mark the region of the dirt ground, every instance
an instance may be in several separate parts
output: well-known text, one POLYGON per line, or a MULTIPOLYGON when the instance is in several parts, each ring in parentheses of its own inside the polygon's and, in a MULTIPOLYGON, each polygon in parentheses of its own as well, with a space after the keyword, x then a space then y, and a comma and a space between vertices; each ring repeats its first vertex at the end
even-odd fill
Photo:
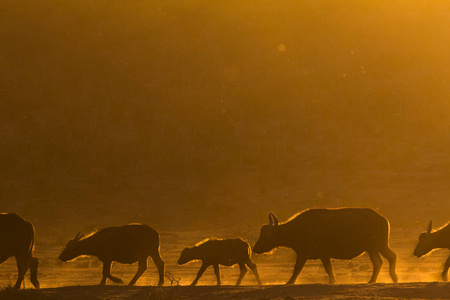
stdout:
POLYGON ((283 299, 287 300, 300 299, 418 299, 450 299, 449 289, 450 284, 433 282, 429 283, 417 282, 415 283, 385 284, 354 284, 334 285, 312 284, 289 286, 278 285, 260 286, 246 286, 242 287, 226 286, 219 287, 207 286, 188 287, 184 286, 170 287, 148 287, 98 286, 76 286, 35 290, 24 290, 17 292, 12 291, 0 293, 0 299, 65 299, 69 300, 76 299, 93 299, 97 300, 104 299, 229 299, 283 299))

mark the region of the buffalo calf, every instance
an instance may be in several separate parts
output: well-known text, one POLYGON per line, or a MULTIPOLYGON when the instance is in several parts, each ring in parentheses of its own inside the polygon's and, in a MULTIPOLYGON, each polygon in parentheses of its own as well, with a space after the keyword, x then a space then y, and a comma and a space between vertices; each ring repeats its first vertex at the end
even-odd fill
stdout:
POLYGON ((269 224, 262 226, 259 237, 253 249, 254 253, 261 254, 272 250, 278 247, 285 247, 293 249, 297 255, 297 259, 292 277, 286 284, 294 284, 306 261, 310 259, 320 259, 329 277, 329 282, 334 284, 335 280, 332 270, 331 259, 351 259, 358 256, 364 252, 368 253, 374 267, 372 276, 369 283, 376 282, 382 264, 381 253, 389 262, 392 281, 397 282, 397 276, 395 272, 396 255, 388 246, 389 232, 389 223, 386 218, 371 209, 359 208, 321 209, 317 208, 303 211, 284 223, 280 223, 274 213, 269 215, 269 224))
MULTIPOLYGON (((432 232, 432 221, 430 221, 427 231, 422 233, 419 237, 419 241, 414 251, 414 256, 421 257, 436 248, 441 248, 450 249, 450 223, 441 228, 432 232)), ((450 267, 450 255, 445 262, 443 271, 441 276, 444 281, 447 281, 448 277, 448 271, 450 267)))
POLYGON ((256 266, 251 259, 251 249, 248 243, 238 238, 234 239, 208 239, 199 243, 193 247, 184 248, 177 263, 181 265, 193 260, 202 260, 202 265, 195 279, 190 286, 195 286, 207 268, 211 265, 214 267, 215 274, 217 278, 217 285, 221 285, 219 265, 231 266, 239 263, 240 271, 240 275, 236 285, 240 285, 247 271, 246 265, 252 270, 257 280, 259 285, 261 285, 261 281, 256 266))
POLYGON ((122 280, 111 275, 110 270, 113 261, 125 264, 131 264, 138 261, 139 265, 137 272, 129 284, 130 286, 134 284, 147 269, 147 260, 149 255, 152 258, 159 272, 159 286, 163 285, 164 281, 164 263, 160 255, 160 241, 158 232, 148 226, 139 224, 132 224, 119 227, 111 227, 103 229, 90 236, 83 238, 83 235, 78 234, 73 240, 69 241, 59 257, 61 261, 65 262, 82 255, 90 255, 98 257, 103 263, 103 277, 99 285, 105 285, 107 277, 115 283, 123 283, 122 280))
POLYGON ((32 224, 13 213, 2 213, 0 216, 0 264, 14 256, 17 262, 18 274, 18 278, 13 288, 19 289, 28 269, 30 269, 30 279, 32 283, 36 288, 40 287, 37 277, 38 260, 33 257, 34 241, 34 229, 32 224))

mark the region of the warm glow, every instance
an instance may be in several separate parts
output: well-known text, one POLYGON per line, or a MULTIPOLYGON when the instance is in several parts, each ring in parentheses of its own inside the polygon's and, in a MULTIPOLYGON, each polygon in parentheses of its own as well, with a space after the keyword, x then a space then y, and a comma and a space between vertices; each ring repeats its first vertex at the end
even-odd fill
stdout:
MULTIPOLYGON (((350 283, 353 288, 329 287, 323 261, 308 259, 296 284, 321 283, 302 295, 296 288, 276 287, 263 293, 249 267, 242 283, 251 286, 247 297, 257 299, 321 297, 359 297, 409 297, 418 288, 416 296, 449 297, 441 276, 448 253, 444 249, 422 258, 412 256, 419 237, 431 219, 438 228, 450 219, 450 0, 425 1, 287 0, 195 0, 185 1, 23 0, 0 2, 0 213, 13 212, 35 226, 34 257, 39 260, 38 278, 42 288, 73 286, 80 294, 87 285, 113 284, 111 277, 103 278, 103 263, 91 255, 64 263, 56 258, 74 236, 131 223, 147 224, 159 234, 161 258, 165 263, 165 288, 179 281, 183 288, 173 293, 187 293, 201 266, 201 261, 181 266, 176 263, 183 249, 209 237, 241 238, 253 247, 271 212, 282 222, 307 208, 370 207, 390 221, 389 247, 399 256, 396 265, 400 285, 388 285, 394 280, 386 258, 375 287, 354 285, 370 281, 374 261, 378 263, 377 251, 349 260, 331 258, 337 284, 350 283), (427 285, 418 282, 440 281, 427 285)), ((273 255, 252 254, 263 284, 285 284, 292 277, 296 256, 292 249, 280 247, 273 255)), ((7 226, 0 227, 0 289, 15 284, 19 271, 14 258, 3 257, 2 248, 14 243, 1 237, 7 226)), ((142 256, 137 285, 157 285, 160 281, 157 265, 149 258, 146 272, 142 256)), ((110 273, 128 284, 138 271, 138 262, 131 266, 115 261, 110 273)), ((243 268, 238 264, 231 268, 220 266, 223 285, 235 285, 243 268)), ((209 266, 198 285, 210 285, 212 292, 217 279, 213 266, 209 266)), ((27 256, 25 286, 31 288, 29 268, 36 272, 36 261, 27 256)), ((120 289, 111 286, 111 295, 95 294, 98 299, 114 298, 120 289)), ((190 294, 175 294, 174 298, 200 297, 201 287, 190 294)), ((23 253, 32 255, 29 235, 23 253)), ((232 296, 243 297, 244 290, 233 289, 232 296)))

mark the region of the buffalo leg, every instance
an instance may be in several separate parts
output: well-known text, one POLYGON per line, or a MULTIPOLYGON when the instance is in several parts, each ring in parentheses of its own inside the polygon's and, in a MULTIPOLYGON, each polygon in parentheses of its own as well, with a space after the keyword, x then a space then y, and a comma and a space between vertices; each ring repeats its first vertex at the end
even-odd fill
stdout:
POLYGON ((215 264, 214 266, 213 264, 215 274, 217 279, 217 286, 220 286, 221 284, 220 276, 220 272, 219 265, 215 264))
POLYGON ((289 285, 295 284, 295 282, 298 276, 305 264, 307 260, 307 259, 298 255, 297 254, 297 258, 292 277, 290 279, 286 284, 289 285))
POLYGON ((392 279, 394 282, 398 282, 398 277, 395 270, 396 268, 396 266, 397 254, 394 252, 387 246, 386 248, 379 252, 388 260, 389 264, 389 269, 390 275, 392 279))
POLYGON ((22 281, 23 283, 24 277, 28 269, 28 265, 26 261, 20 258, 16 257, 16 262, 18 270, 18 277, 16 282, 14 286, 15 289, 20 289, 20 288, 22 281))
POLYGON ((128 285, 131 286, 133 286, 136 282, 147 269, 147 257, 144 258, 146 259, 143 259, 139 260, 138 264, 139 264, 137 272, 133 278, 128 285))
POLYGON ((251 269, 254 274, 259 285, 263 285, 262 284, 257 268, 256 264, 253 263, 250 258, 248 258, 246 263, 249 268, 251 269))
POLYGON ((162 286, 164 283, 165 268, 165 264, 160 255, 159 250, 155 252, 157 253, 151 255, 151 257, 156 266, 158 270, 159 276, 159 281, 158 286, 162 286))
POLYGON ((240 271, 240 273, 238 281, 236 284, 236 286, 242 285, 241 284, 242 282, 244 277, 248 270, 247 269, 245 265, 245 263, 241 262, 243 263, 239 263, 240 271))
POLYGON ((199 271, 198 272, 197 276, 193 282, 192 282, 191 286, 195 286, 196 285, 203 274, 209 266, 210 265, 207 265, 203 263, 199 271))
POLYGON ((450 267, 450 256, 449 256, 446 261, 444 267, 443 271, 441 275, 443 280, 446 281, 448 280, 448 271, 450 267))
MULTIPOLYGON (((102 281, 101 279, 100 285, 104 285, 106 284, 107 276, 108 278, 107 273, 107 264, 108 264, 107 262, 103 262, 102 281)), ((109 262, 108 270, 109 268, 110 270, 110 266, 111 262, 109 262)))
POLYGON ((31 257, 28 263, 30 271, 30 280, 36 289, 40 288, 40 284, 37 278, 38 260, 39 259, 35 258, 31 257))
POLYGON ((101 282, 100 285, 105 285, 106 281, 107 277, 108 278, 114 282, 123 284, 123 283, 122 279, 112 276, 110 272, 111 264, 113 262, 109 261, 107 262, 103 262, 103 277, 101 282))
POLYGON ((332 266, 330 259, 331 258, 322 258, 321 260, 326 271, 329 277, 329 284, 333 284, 337 281, 336 280, 333 273, 332 266))
POLYGON ((378 252, 369 252, 369 256, 373 264, 373 273, 369 283, 375 283, 377 280, 381 267, 383 262, 378 252))

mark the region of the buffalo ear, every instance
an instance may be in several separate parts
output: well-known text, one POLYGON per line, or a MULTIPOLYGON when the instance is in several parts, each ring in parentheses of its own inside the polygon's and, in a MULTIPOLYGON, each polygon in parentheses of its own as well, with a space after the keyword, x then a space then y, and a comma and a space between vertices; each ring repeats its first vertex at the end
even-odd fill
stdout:
POLYGON ((275 214, 271 213, 269 215, 269 219, 270 225, 276 225, 274 226, 278 225, 279 222, 278 219, 275 214))
POLYGON ((430 220, 429 225, 427 231, 427 233, 431 233, 432 227, 432 220, 430 220))

